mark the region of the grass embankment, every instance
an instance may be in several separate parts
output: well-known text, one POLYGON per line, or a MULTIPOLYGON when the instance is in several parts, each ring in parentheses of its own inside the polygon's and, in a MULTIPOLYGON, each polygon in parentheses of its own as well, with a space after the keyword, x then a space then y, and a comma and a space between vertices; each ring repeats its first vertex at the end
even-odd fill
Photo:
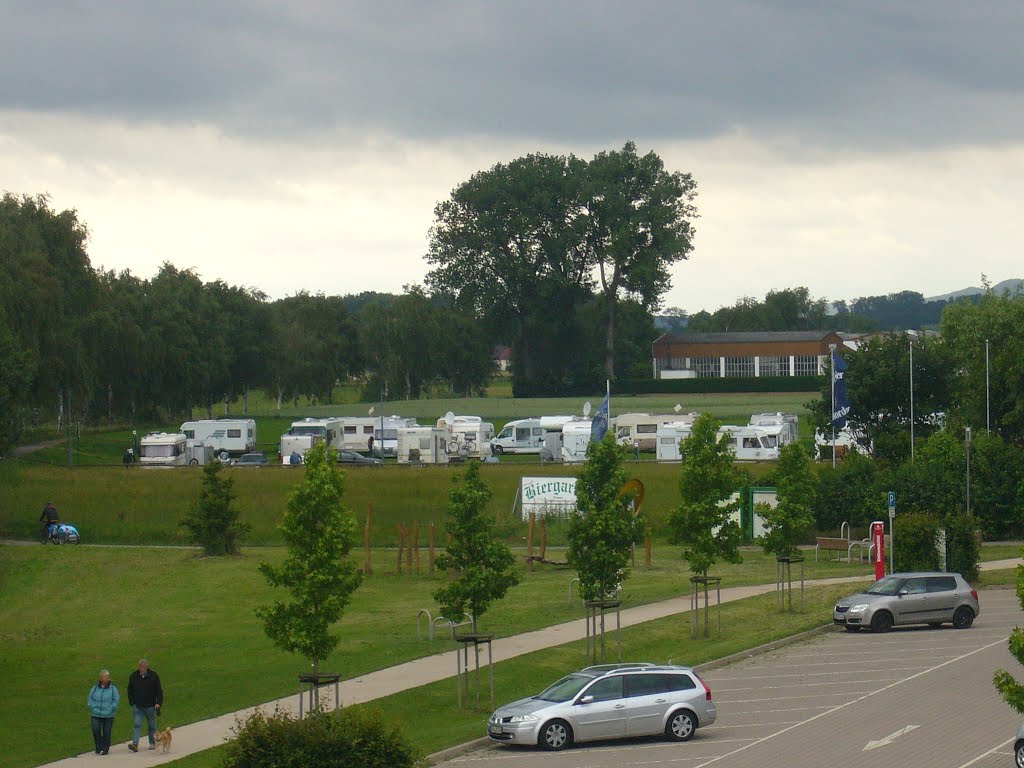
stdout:
MULTIPOLYGON (((77 525, 86 543, 185 544, 184 530, 178 524, 199 494, 202 468, 150 469, 107 467, 69 469, 10 462, 0 463, 0 538, 34 538, 38 532, 38 517, 46 501, 53 500, 65 520, 77 525)), ((377 467, 354 467, 347 470, 345 501, 361 525, 372 506, 372 545, 397 545, 397 523, 444 523, 452 477, 463 470, 455 465, 417 467, 389 465, 377 467)), ((282 543, 276 528, 290 493, 304 476, 304 467, 230 468, 243 521, 253 526, 247 542, 255 546, 282 543)), ((483 465, 481 475, 494 492, 491 508, 503 535, 516 539, 526 536, 526 525, 511 514, 522 476, 572 476, 579 468, 556 466, 483 465)), ((627 465, 627 473, 645 483, 644 511, 658 536, 667 512, 678 505, 679 465, 645 462, 627 465)), ((770 465, 747 465, 751 474, 762 475, 770 465)))
MULTIPOLYGON (((121 689, 139 657, 146 656, 161 675, 167 691, 166 722, 177 726, 294 693, 296 675, 305 662, 270 645, 253 613, 254 607, 284 596, 269 589, 256 569, 257 559, 280 560, 283 549, 250 550, 238 558, 198 558, 192 551, 94 547, 0 547, 0 673, 4 680, 4 696, 0 698, 0 753, 11 768, 35 765, 90 748, 84 698, 99 668, 109 668, 121 689)), ((323 665, 347 678, 452 648, 448 639, 416 639, 416 614, 422 607, 436 612, 431 595, 445 577, 428 575, 425 555, 421 562, 423 577, 385 575, 394 569, 395 552, 375 552, 375 575, 365 580, 337 628, 342 644, 323 665)), ((480 627, 501 637, 580 617, 580 605, 568 606, 568 587, 574 572, 550 566, 523 573, 523 582, 485 616, 480 627)), ((687 593, 688 576, 675 548, 657 548, 651 568, 638 567, 626 583, 623 598, 626 607, 687 593)), ((715 568, 726 586, 773 581, 776 565, 761 553, 749 550, 742 565, 715 568)), ((835 562, 807 563, 807 578, 867 573, 869 567, 835 562)), ((115 724, 114 740, 124 742, 131 734, 125 706, 115 724)), ((566 657, 566 669, 582 665, 581 649, 566 657)), ((626 644, 624 652, 634 659, 639 651, 626 644)), ((685 658, 674 651, 656 658, 685 658)))

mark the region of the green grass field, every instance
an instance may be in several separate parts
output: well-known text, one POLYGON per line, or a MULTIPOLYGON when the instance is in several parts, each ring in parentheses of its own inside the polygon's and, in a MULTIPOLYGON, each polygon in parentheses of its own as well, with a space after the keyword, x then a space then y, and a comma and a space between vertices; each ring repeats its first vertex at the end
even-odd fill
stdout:
MULTIPOLYGON (((123 687, 138 658, 145 655, 163 678, 167 691, 166 722, 179 725, 290 694, 304 661, 275 649, 265 637, 252 609, 271 600, 273 594, 255 567, 261 557, 275 562, 283 556, 282 549, 250 550, 235 558, 203 558, 188 550, 102 547, 47 547, 41 546, 0 546, 0 669, 6 693, 0 700, 0 752, 10 768, 34 765, 84 750, 90 745, 84 698, 99 668, 111 668, 115 682, 123 687)), ((437 612, 430 594, 443 582, 442 574, 428 575, 426 553, 421 558, 422 576, 395 576, 395 551, 375 551, 375 575, 364 580, 338 629, 342 644, 324 666, 350 677, 451 648, 447 639, 417 639, 416 616, 421 607, 437 612)), ((566 568, 547 566, 523 574, 523 582, 481 619, 481 628, 502 637, 579 617, 581 608, 568 605, 568 587, 575 574, 566 568)), ((688 592, 688 574, 676 548, 658 548, 649 569, 640 565, 625 583, 623 598, 627 607, 688 592)), ((744 564, 715 568, 726 586, 773 581, 775 565, 759 551, 746 551, 744 564)), ((869 573, 866 565, 833 562, 808 563, 807 577, 869 573)), ((129 719, 122 713, 115 726, 115 741, 129 737, 129 719)))

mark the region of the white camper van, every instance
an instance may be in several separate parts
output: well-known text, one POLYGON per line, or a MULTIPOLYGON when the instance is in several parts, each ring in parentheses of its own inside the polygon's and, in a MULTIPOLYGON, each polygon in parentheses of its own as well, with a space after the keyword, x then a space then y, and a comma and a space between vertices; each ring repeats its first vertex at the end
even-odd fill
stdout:
POLYGON ((777 460, 779 456, 779 451, 777 435, 770 435, 763 429, 759 427, 725 425, 718 430, 718 436, 728 435, 733 452, 737 461, 770 461, 777 460))
POLYGON ((282 435, 279 447, 282 463, 286 465, 292 463, 291 458, 295 453, 302 459, 308 450, 321 441, 327 443, 329 448, 340 448, 342 439, 343 419, 337 417, 321 418, 307 418, 293 422, 288 432, 282 435))
POLYGON ((562 461, 563 435, 562 431, 565 425, 578 418, 573 416, 543 416, 538 420, 543 433, 543 440, 540 455, 541 461, 562 461))
POLYGON ((643 413, 626 413, 615 417, 612 421, 612 427, 615 431, 616 439, 619 444, 632 448, 638 448, 642 451, 655 451, 657 444, 657 434, 659 426, 669 423, 683 421, 687 416, 695 419, 697 414, 674 415, 643 413))
POLYGON ((449 462, 449 455, 447 451, 448 433, 446 429, 434 426, 415 426, 400 427, 396 428, 397 458, 399 463, 426 464, 444 464, 449 462))
POLYGON ((179 432, 184 434, 189 440, 208 445, 213 449, 215 455, 222 460, 226 460, 231 456, 236 456, 256 450, 256 424, 254 419, 237 419, 223 418, 188 421, 181 425, 179 432))
POLYGON ((799 435, 798 416, 794 414, 772 413, 764 413, 760 414, 753 414, 748 421, 748 426, 754 426, 764 428, 771 434, 777 434, 779 447, 798 441, 799 435))
POLYGON ((668 423, 659 426, 657 432, 657 440, 656 457, 658 461, 681 461, 681 456, 679 444, 684 439, 690 436, 693 422, 688 420, 668 423))
POLYGON ((544 432, 539 419, 533 418, 509 421, 491 442, 491 450, 493 454, 500 455, 504 453, 513 454, 539 454, 544 442, 544 432))
POLYGON ((481 459, 491 455, 490 443, 494 436, 494 428, 492 423, 483 421, 479 416, 454 416, 449 420, 446 416, 438 419, 437 427, 444 429, 447 434, 446 448, 449 455, 481 459))
POLYGON ((381 426, 381 421, 378 417, 374 435, 375 437, 374 452, 383 456, 397 456, 398 450, 398 429, 419 426, 414 418, 409 418, 393 415, 383 418, 383 430, 381 426))
POLYGON ((179 466, 188 464, 190 456, 187 445, 188 439, 184 433, 161 433, 151 433, 142 438, 140 442, 140 449, 139 464, 144 467, 171 466, 179 466))
POLYGON ((582 462, 586 460, 586 452, 591 439, 592 420, 587 418, 567 422, 562 429, 562 461, 569 463, 582 462))
POLYGON ((342 419, 341 435, 339 444, 332 446, 338 449, 365 453, 369 451, 369 440, 372 436, 376 442, 376 434, 379 430, 380 418, 368 417, 346 417, 342 419))

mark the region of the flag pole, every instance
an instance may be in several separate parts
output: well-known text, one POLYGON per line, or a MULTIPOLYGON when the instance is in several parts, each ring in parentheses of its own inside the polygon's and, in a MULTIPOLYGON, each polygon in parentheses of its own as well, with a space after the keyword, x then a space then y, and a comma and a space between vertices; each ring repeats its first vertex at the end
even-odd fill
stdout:
POLYGON ((915 436, 914 411, 914 389, 913 366, 913 338, 908 336, 909 340, 910 364, 909 362, 910 374, 910 420, 911 450, 911 459, 914 460, 915 454, 914 440, 915 436))
POLYGON ((836 460, 835 451, 836 447, 835 438, 835 428, 834 424, 835 418, 835 356, 836 344, 829 344, 830 354, 831 376, 831 407, 830 418, 832 451, 832 466, 834 470, 836 466, 836 460))
POLYGON ((989 353, 989 340, 985 339, 985 346, 986 372, 986 431, 990 433, 990 376, 989 353))

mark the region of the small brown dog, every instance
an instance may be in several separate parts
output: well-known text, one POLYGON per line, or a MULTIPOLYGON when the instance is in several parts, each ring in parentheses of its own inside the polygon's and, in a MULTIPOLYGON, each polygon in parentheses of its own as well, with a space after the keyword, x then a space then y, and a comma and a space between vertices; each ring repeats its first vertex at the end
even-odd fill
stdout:
POLYGON ((161 745, 163 754, 169 752, 172 740, 172 730, 170 726, 156 732, 154 737, 156 742, 156 743, 161 745))

